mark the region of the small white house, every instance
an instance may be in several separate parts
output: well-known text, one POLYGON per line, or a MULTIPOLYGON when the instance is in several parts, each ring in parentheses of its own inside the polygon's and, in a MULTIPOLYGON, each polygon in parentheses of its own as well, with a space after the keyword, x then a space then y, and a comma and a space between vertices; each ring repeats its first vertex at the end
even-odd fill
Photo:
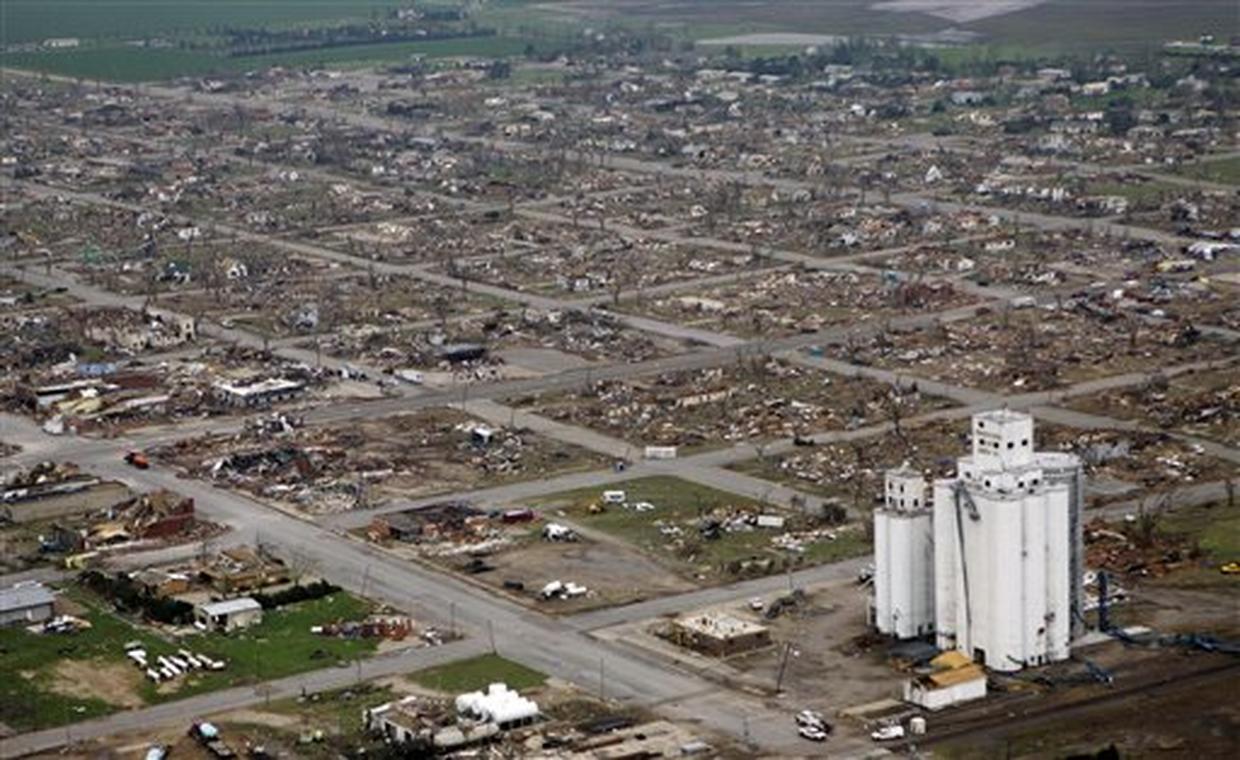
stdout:
POLYGON ((960 651, 949 651, 938 656, 931 661, 933 672, 905 681, 903 699, 931 711, 987 696, 987 679, 983 669, 960 651))
POLYGON ((250 597, 242 597, 228 600, 200 605, 196 612, 196 621, 208 629, 225 632, 246 628, 262 622, 263 610, 259 602, 250 597))

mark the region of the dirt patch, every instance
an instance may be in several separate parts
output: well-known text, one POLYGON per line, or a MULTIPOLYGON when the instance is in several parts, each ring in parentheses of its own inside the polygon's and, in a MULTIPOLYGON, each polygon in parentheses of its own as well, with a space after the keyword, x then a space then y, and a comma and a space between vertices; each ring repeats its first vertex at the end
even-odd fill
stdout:
POLYGON ((300 721, 298 717, 291 715, 260 711, 256 710, 243 709, 230 712, 217 716, 220 722, 236 723, 265 726, 273 728, 285 728, 299 725, 300 721))
POLYGON ((584 539, 571 543, 535 541, 523 542, 511 549, 487 557, 486 561, 494 570, 474 577, 489 585, 502 586, 505 581, 519 581, 525 585, 523 597, 536 599, 537 593, 546 583, 557 580, 582 584, 592 591, 587 597, 548 603, 534 602, 547 612, 571 613, 599 607, 618 605, 693 589, 693 585, 670 572, 652 560, 618 543, 584 539))
POLYGON ((121 708, 133 708, 142 706, 144 702, 138 692, 141 677, 133 668, 120 664, 106 664, 95 661, 63 660, 53 670, 54 679, 50 686, 52 691, 66 696, 95 698, 121 708))

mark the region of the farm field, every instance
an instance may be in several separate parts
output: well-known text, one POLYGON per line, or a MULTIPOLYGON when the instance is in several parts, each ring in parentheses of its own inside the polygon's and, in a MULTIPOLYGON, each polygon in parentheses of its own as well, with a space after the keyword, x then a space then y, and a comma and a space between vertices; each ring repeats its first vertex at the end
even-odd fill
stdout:
POLYGON ((6 0, 3 4, 3 30, 0 39, 5 45, 24 42, 36 42, 51 37, 77 37, 128 39, 150 35, 168 35, 205 34, 223 26, 244 27, 335 22, 350 20, 364 21, 376 14, 400 7, 403 3, 392 0, 317 0, 310 2, 295 0, 213 0, 209 2, 195 2, 188 0, 6 0))

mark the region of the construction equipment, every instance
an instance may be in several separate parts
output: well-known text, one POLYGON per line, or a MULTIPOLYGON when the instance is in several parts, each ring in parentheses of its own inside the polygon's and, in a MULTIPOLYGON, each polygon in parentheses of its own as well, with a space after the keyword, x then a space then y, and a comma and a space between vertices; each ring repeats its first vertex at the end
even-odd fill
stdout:
POLYGON ((124 457, 124 461, 128 464, 139 469, 148 469, 150 465, 149 459, 142 451, 129 451, 124 457))

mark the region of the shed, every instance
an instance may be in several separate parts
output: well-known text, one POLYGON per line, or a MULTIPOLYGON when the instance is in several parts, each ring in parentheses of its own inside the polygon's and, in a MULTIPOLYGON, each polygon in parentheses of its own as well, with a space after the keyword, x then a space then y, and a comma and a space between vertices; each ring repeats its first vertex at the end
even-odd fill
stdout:
POLYGON ((54 595, 44 586, 37 583, 16 584, 0 591, 0 626, 8 626, 42 622, 54 616, 54 595))
POLYGON ((263 611, 259 602, 250 597, 241 597, 228 600, 200 605, 196 613, 196 620, 207 628, 225 632, 242 629, 262 622, 263 611))
POLYGON ((931 710, 938 710, 950 705, 984 697, 987 692, 987 679, 984 670, 964 653, 952 650, 942 654, 930 661, 931 672, 904 682, 904 700, 931 710))

